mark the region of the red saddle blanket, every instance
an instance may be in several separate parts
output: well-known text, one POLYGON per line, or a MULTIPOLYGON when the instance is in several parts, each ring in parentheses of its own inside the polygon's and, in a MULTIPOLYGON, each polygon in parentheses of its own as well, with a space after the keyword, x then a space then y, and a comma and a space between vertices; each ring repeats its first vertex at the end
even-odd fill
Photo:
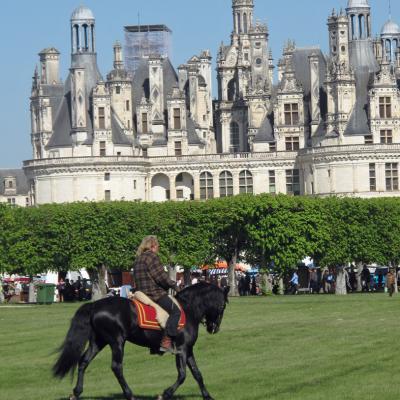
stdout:
MULTIPOLYGON (((146 305, 142 303, 137 300, 132 300, 136 307, 138 318, 138 322, 139 326, 143 329, 156 330, 162 330, 162 329, 156 318, 156 310, 154 307, 146 305)), ((181 314, 180 320, 178 326, 178 330, 182 330, 186 323, 186 317, 182 307, 180 306, 181 314)))

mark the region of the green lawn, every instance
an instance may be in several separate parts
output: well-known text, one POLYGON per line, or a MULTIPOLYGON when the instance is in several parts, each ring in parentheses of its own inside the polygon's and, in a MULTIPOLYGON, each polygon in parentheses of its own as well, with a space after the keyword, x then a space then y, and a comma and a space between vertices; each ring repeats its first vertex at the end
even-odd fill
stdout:
MULTIPOLYGON (((214 336, 208 335, 202 327, 197 347, 197 360, 209 390, 216 400, 228 399, 239 400, 263 399, 290 400, 339 400, 399 399, 400 395, 400 296, 390 298, 386 295, 353 295, 339 298, 335 296, 292 296, 264 298, 242 298, 232 300, 227 309, 220 334, 214 336)), ((77 305, 58 305, 9 308, 0 306, 0 400, 41 400, 66 399, 71 392, 72 385, 69 379, 61 382, 51 378, 50 369, 55 357, 52 353, 62 341, 77 305)), ((127 344, 125 360, 125 375, 135 394, 146 400, 152 400, 176 379, 175 364, 173 356, 149 357, 146 350, 127 344)), ((120 388, 110 369, 110 353, 107 348, 93 362, 86 373, 84 399, 122 399, 120 388)), ((194 379, 190 376, 177 393, 177 398, 183 400, 202 399, 194 379)))

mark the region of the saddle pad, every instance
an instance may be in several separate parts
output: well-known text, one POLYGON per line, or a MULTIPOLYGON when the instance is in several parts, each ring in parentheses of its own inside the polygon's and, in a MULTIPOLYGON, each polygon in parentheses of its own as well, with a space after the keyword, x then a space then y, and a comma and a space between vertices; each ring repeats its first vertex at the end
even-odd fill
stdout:
MULTIPOLYGON (((156 311, 154 307, 146 305, 134 299, 133 302, 135 304, 138 317, 138 323, 140 328, 145 329, 153 330, 157 330, 161 331, 162 328, 156 318, 156 311)), ((181 314, 180 320, 178 326, 178 330, 182 330, 186 323, 186 317, 184 311, 180 306, 181 314)))

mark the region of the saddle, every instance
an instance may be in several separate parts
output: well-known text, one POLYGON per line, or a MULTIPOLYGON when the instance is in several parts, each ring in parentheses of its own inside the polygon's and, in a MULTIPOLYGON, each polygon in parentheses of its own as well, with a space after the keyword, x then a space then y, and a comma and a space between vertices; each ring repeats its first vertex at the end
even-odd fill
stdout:
MULTIPOLYGON (((146 295, 142 292, 136 292, 130 297, 132 301, 136 308, 138 319, 138 324, 140 328, 144 329, 160 331, 165 329, 166 325, 169 315, 163 308, 153 301, 146 295)), ((182 308, 176 299, 170 296, 173 302, 178 306, 181 311, 181 315, 180 320, 178 326, 178 330, 182 330, 186 323, 186 317, 184 312, 182 308)))

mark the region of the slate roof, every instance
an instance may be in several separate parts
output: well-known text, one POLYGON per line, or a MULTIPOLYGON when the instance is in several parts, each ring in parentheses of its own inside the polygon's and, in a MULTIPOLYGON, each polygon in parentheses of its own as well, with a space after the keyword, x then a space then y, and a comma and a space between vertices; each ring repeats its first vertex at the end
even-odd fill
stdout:
POLYGON ((16 182, 17 190, 16 194, 19 195, 28 195, 29 189, 29 187, 27 179, 23 170, 21 169, 0 169, 0 195, 4 195, 5 191, 4 182, 4 178, 8 177, 12 177, 16 178, 16 182))
MULTIPOLYGON (((134 97, 133 102, 135 109, 134 107, 134 111, 140 103, 143 97, 149 98, 150 94, 148 84, 149 74, 149 70, 148 59, 141 59, 135 72, 133 79, 133 91, 134 97)), ((167 102, 167 96, 172 92, 173 88, 179 86, 178 81, 178 77, 169 59, 165 58, 163 61, 163 71, 164 93, 164 104, 166 108, 167 102)))

